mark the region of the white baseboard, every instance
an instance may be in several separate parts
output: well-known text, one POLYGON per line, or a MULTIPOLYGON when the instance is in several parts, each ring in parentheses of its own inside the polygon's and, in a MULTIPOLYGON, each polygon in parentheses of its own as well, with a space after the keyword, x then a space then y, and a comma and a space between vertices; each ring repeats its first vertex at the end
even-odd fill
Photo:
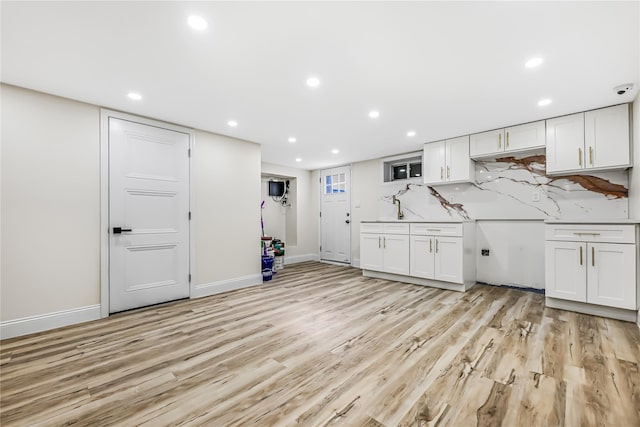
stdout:
POLYGON ((585 303, 554 298, 546 296, 545 301, 545 305, 548 307, 578 312, 591 315, 611 318, 631 322, 637 322, 638 315, 636 311, 585 303))
POLYGON ((360 268, 360 259, 358 258, 354 258, 352 261, 352 267, 356 268, 360 268))
POLYGON ((101 304, 93 305, 55 312, 8 321, 0 322, 0 338, 5 339, 48 330, 80 323, 100 319, 101 317, 101 304))
POLYGON ((214 282, 194 285, 191 294, 191 298, 198 298, 244 288, 261 284, 263 283, 261 274, 256 274, 214 282))
POLYGON ((464 292, 474 286, 475 282, 471 281, 460 284, 439 281, 395 274, 368 270, 362 270, 363 276, 407 283, 424 286, 433 287, 441 289, 464 292))
POLYGON ((319 260, 319 256, 320 255, 311 253, 311 254, 296 255, 292 256, 287 256, 285 253, 285 265, 304 262, 309 261, 317 261, 319 260))

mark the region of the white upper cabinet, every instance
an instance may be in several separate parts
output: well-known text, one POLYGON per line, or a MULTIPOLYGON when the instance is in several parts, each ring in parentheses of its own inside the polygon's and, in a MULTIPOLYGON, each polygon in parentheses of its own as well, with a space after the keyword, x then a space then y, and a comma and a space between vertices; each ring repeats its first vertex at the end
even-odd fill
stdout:
POLYGON ((504 151, 503 139, 504 141, 504 129, 490 131, 471 135, 470 136, 470 157, 479 157, 501 153, 504 151))
POLYGON ((529 123, 510 127, 505 129, 505 152, 515 152, 527 150, 545 148, 545 121, 539 121, 537 122, 529 123))
POLYGON ((539 121, 501 129, 470 135, 470 156, 473 158, 494 157, 510 153, 514 153, 543 148, 545 147, 545 121, 539 121))
POLYGON ((597 110, 585 112, 585 167, 590 168, 606 168, 618 166, 624 167, 631 166, 630 157, 629 117, 628 104, 624 104, 597 110))
POLYGON ((546 169, 547 173, 576 170, 584 168, 584 113, 575 114, 551 119, 546 121, 547 142, 546 155, 546 169))
POLYGON ((474 166, 472 161, 469 156, 469 136, 462 137, 430 143, 424 144, 423 166, 424 184, 436 184, 455 183, 472 181, 474 177, 474 166))
POLYGON ((547 174, 554 174, 570 172, 581 173, 598 170, 609 170, 624 169, 631 166, 629 127, 629 109, 628 104, 620 105, 552 119, 546 121, 547 147, 546 151, 547 161, 547 174))

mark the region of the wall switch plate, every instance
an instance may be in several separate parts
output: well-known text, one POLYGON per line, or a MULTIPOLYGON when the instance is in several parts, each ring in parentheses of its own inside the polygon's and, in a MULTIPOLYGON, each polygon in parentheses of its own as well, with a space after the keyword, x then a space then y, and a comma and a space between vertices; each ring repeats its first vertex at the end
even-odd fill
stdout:
POLYGON ((448 200, 450 204, 454 204, 455 203, 455 199, 453 195, 449 196, 448 200))
POLYGON ((490 252, 490 250, 488 249, 481 249, 481 255, 484 256, 489 256, 490 252))
POLYGON ((540 191, 538 190, 534 190, 532 194, 532 201, 535 202, 539 202, 540 200, 540 191))

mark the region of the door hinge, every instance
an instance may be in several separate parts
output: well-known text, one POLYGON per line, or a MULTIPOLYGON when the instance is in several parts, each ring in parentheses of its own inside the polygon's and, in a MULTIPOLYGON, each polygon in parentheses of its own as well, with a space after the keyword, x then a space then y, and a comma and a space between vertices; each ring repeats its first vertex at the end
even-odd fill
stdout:
POLYGON ((189 283, 191 283, 191 275, 190 273, 188 277, 189 283))
POLYGON ((188 152, 188 157, 191 157, 191 150, 189 147, 188 152))
POLYGON ((188 219, 191 220, 192 216, 191 211, 189 211, 188 214, 188 219))

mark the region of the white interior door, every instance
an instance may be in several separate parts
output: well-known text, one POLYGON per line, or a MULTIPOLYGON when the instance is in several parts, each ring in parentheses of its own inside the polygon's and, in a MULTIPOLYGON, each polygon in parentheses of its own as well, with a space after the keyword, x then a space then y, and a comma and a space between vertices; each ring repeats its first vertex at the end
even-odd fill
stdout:
POLYGON ((322 171, 321 177, 321 260, 350 263, 351 218, 350 213, 350 168, 346 166, 322 171))
POLYGON ((109 311, 114 312, 189 297, 189 134, 110 117, 109 119, 109 311))

